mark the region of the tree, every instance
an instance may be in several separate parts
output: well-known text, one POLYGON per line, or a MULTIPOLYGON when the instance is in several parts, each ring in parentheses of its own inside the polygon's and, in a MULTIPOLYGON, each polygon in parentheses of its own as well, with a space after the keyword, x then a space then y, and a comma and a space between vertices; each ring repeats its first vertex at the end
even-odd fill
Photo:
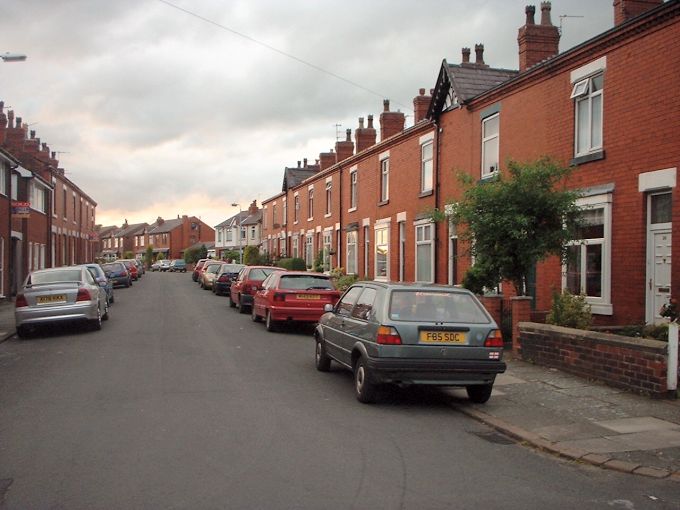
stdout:
POLYGON ((243 256, 243 263, 246 265, 257 265, 260 261, 259 248, 253 245, 244 247, 243 256))
POLYGON ((135 255, 133 251, 125 251, 122 258, 125 259, 134 259, 135 257, 135 255))
POLYGON ((207 259, 208 257, 208 250, 205 244, 202 244, 198 251, 199 259, 207 259))
POLYGON ((494 287, 502 280, 508 280, 514 285, 517 295, 527 295, 527 276, 538 262, 554 254, 565 260, 567 255, 567 243, 576 238, 576 231, 580 224, 581 212, 575 201, 581 194, 577 191, 566 189, 566 178, 571 174, 571 168, 563 167, 548 157, 544 157, 534 162, 528 163, 509 162, 507 170, 480 184, 476 184, 469 175, 461 177, 465 190, 461 202, 449 204, 447 217, 455 224, 465 224, 465 230, 458 235, 469 242, 470 252, 475 258, 475 264, 466 277, 465 284, 477 292, 483 287, 494 287))
POLYGON ((165 258, 165 256, 163 252, 159 252, 157 256, 157 261, 164 260, 165 258))
POLYGON ((153 247, 152 245, 148 245, 145 252, 144 261, 145 263, 147 268, 150 268, 152 263, 153 263, 153 247))
POLYGON ((190 248, 184 251, 184 259, 187 264, 193 264, 197 262, 201 257, 200 256, 200 252, 199 248, 190 248))

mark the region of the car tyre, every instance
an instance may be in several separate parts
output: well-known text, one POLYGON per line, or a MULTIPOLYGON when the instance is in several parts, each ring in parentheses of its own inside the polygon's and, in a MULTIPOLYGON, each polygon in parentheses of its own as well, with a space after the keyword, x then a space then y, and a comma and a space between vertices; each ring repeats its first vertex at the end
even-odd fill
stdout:
POLYGON ((358 401, 367 404, 375 402, 376 398, 377 389, 375 384, 372 380, 371 374, 366 364, 365 358, 361 357, 356 361, 354 368, 354 384, 355 394, 358 401))
POLYGON ((261 320, 260 316, 258 315, 257 315, 255 306, 253 305, 251 308, 251 320, 254 322, 260 322, 261 320))
POLYGON ((236 303, 233 300, 230 293, 228 300, 229 298, 229 306, 230 308, 234 308, 236 307, 236 303))
POLYGON ((472 385, 466 386, 466 390, 469 398, 472 402, 478 404, 482 404, 486 403, 489 399, 492 393, 493 383, 489 384, 477 385, 472 385))
POLYGON ((238 309, 239 307, 239 313, 245 314, 246 313, 249 311, 247 307, 247 306, 242 303, 242 296, 239 296, 238 309))
POLYGON ((21 339, 25 339, 29 337, 29 333, 30 333, 29 329, 25 326, 22 325, 17 327, 17 336, 21 339))
POLYGON ((315 365, 317 370, 323 372, 329 372, 331 363, 331 359, 326 353, 325 346, 321 339, 317 337, 316 340, 315 365))
POLYGON ((110 300, 110 302, 112 305, 115 301, 115 297, 112 293, 110 300))
POLYGON ((102 329, 102 318, 101 311, 98 306, 97 309, 97 318, 91 321, 91 325, 93 330, 97 331, 102 329))
POLYGON ((108 320, 109 318, 109 305, 107 302, 105 305, 105 311, 103 317, 102 315, 102 320, 108 320))
POLYGON ((275 321, 271 318, 271 314, 270 310, 266 310, 265 315, 265 326, 268 332, 274 332, 278 329, 277 325, 277 321, 275 321))

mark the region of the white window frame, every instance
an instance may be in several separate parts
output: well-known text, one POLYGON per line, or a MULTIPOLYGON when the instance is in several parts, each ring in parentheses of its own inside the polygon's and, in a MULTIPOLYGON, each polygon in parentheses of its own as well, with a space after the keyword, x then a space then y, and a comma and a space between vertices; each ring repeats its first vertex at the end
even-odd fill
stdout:
POLYGON ((421 155, 421 193, 426 193, 433 190, 434 172, 434 145, 433 134, 422 136, 420 141, 421 155), (431 152, 429 157, 425 157, 425 150, 429 147, 431 152), (426 174, 429 167, 429 178, 426 174))
POLYGON ((574 125, 574 153, 575 157, 588 155, 603 150, 604 94, 604 73, 600 72, 576 82, 573 86, 570 98, 575 100, 574 103, 575 116, 574 125), (580 117, 580 104, 585 102, 587 103, 587 112, 588 118, 584 121, 586 124, 586 137, 587 143, 585 147, 579 147, 579 127, 582 121, 580 117), (600 125, 596 127, 593 124, 593 103, 599 96, 599 111, 600 125), (602 78, 602 85, 599 90, 593 91, 593 79, 602 78), (593 134, 596 128, 599 135, 600 144, 593 144, 593 134))
POLYGON ((297 224, 299 220, 299 216, 300 204, 299 195, 295 193, 294 198, 294 224, 297 224))
POLYGON ((325 218, 332 216, 332 181, 327 181, 325 185, 326 205, 325 218))
POLYGON ((381 203, 389 201, 389 156, 380 160, 380 201, 381 203))
POLYGON ((374 268, 375 280, 382 281, 389 281, 390 277, 390 226, 388 222, 383 224, 376 224, 374 228, 374 241, 375 239, 374 248, 374 268), (385 260, 385 276, 379 275, 378 268, 378 249, 383 246, 386 247, 385 260), (378 244, 378 236, 384 233, 386 234, 386 242, 378 244))
POLYGON ((287 216, 288 212, 287 201, 285 197, 282 200, 282 225, 287 225, 287 216))
POLYGON ((307 220, 312 222, 313 218, 314 194, 314 189, 309 187, 308 192, 308 216, 307 220))
POLYGON ((331 257, 330 252, 332 248, 332 242, 333 234, 332 229, 324 231, 322 236, 323 250, 323 271, 330 271, 331 267, 331 257))
MULTIPOLYGON (((8 192, 7 187, 7 176, 8 170, 7 166, 4 162, 0 162, 0 194, 6 196, 7 196, 8 192)), ((0 289, 0 295, 2 295, 1 288, 0 289)))
MULTIPOLYGON (((587 245, 602 245, 602 265, 601 272, 602 278, 601 297, 594 297, 586 296, 586 301, 591 307, 592 313, 602 315, 612 315, 613 311, 611 300, 611 275, 612 229, 611 225, 612 219, 612 193, 595 195, 578 199, 576 203, 579 207, 590 209, 603 209, 603 220, 604 232, 602 238, 582 240, 573 240, 568 246, 581 245, 581 288, 585 289, 586 268, 587 260, 585 254, 587 245)), ((562 265, 562 290, 567 289, 567 264, 562 265)))
POLYGON ((481 130, 481 178, 487 178, 496 174, 499 170, 500 130, 500 111, 482 119, 481 130), (485 149, 488 144, 495 144, 495 161, 491 162, 486 161, 486 153, 485 149), (485 127, 493 120, 497 120, 498 127, 497 132, 485 136, 485 127), (493 164, 493 170, 489 170, 492 166, 490 163, 494 163, 493 164))
POLYGON ((30 185, 30 205, 31 209, 41 213, 46 214, 46 208, 47 188, 40 183, 33 180, 30 185))
POLYGON ((416 282, 430 283, 434 283, 434 249, 435 225, 430 219, 414 222, 415 232, 415 244, 414 248, 415 258, 414 277, 416 282), (418 269, 419 267, 418 247, 430 245, 429 266, 429 279, 423 279, 419 273, 418 269), (425 239, 425 232, 429 231, 429 239, 425 239), (419 239, 419 233, 422 233, 422 239, 419 239))
POLYGON ((346 274, 358 274, 358 254, 357 250, 358 246, 358 230, 348 231, 346 234, 346 274), (353 247, 353 257, 351 252, 350 247, 353 247))
POLYGON ((304 252, 305 256, 305 263, 307 267, 312 267, 314 264, 314 235, 312 232, 306 233, 305 240, 304 252))
POLYGON ((352 212, 357 210, 358 196, 358 171, 356 168, 350 171, 350 207, 347 212, 352 212))
POLYGON ((18 184, 19 178, 17 173, 11 172, 11 176, 10 191, 11 199, 14 200, 18 200, 18 184))
POLYGON ((295 258, 299 258, 299 235, 294 235, 296 236, 292 236, 292 242, 291 240, 292 248, 292 257, 295 258))

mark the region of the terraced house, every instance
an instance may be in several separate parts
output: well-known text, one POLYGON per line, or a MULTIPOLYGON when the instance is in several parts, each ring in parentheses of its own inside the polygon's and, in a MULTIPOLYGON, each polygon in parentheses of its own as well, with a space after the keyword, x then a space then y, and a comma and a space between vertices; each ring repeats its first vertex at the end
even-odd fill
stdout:
MULTIPOLYGON (((482 44, 474 45, 474 62, 469 48, 463 47, 459 63, 443 60, 430 95, 422 88, 414 100, 414 125, 404 129, 404 114, 390 111, 387 100, 380 115, 380 141, 370 117, 366 128, 361 118, 352 142, 351 133, 330 152, 320 154, 318 170, 289 186, 285 180, 282 192, 264 201, 263 236, 266 250, 275 256, 301 256, 309 264, 320 251, 326 268, 339 267, 365 278, 458 284, 472 263, 453 226, 430 221, 430 210, 443 208, 460 197, 459 171, 470 175, 481 184, 506 168, 508 160, 529 162, 548 155, 563 164, 575 166, 569 185, 579 190, 588 225, 570 247, 572 255, 567 266, 555 258, 539 263, 531 286, 535 310, 546 310, 550 305, 552 291, 566 289, 586 295, 598 324, 626 324, 658 321, 661 305, 680 292, 680 250, 672 249, 680 240, 673 232, 680 210, 676 187, 677 169, 680 158, 680 72, 680 0, 614 0, 612 29, 560 54, 558 28, 552 24, 550 2, 540 3, 540 20, 534 6, 527 6, 518 33, 518 70, 493 68, 482 44)), ((510 294, 510 285, 505 285, 502 292, 510 294)))

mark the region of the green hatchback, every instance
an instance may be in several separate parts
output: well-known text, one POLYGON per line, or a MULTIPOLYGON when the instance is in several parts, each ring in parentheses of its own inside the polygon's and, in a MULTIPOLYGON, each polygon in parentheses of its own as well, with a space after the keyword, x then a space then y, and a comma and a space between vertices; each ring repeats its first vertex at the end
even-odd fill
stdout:
POLYGON ((347 290, 335 306, 327 305, 315 331, 316 349, 316 368, 320 371, 328 371, 332 360, 354 373, 354 386, 357 399, 363 403, 375 402, 377 386, 381 384, 458 386, 466 388, 469 398, 476 403, 485 403, 490 397, 496 375, 505 371, 506 365, 503 361, 503 340, 499 327, 474 295, 465 289, 442 285, 381 282, 358 282, 347 290))

